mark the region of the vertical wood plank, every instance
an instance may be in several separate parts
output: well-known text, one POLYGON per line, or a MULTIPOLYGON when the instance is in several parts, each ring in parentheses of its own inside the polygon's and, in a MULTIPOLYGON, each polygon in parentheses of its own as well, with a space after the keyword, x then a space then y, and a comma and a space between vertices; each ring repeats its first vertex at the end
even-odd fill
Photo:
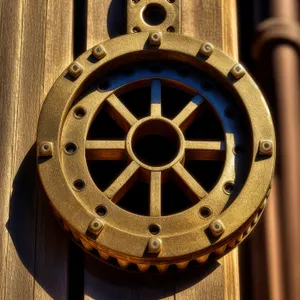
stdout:
POLYGON ((224 51, 229 55, 237 60, 238 58, 238 39, 237 16, 237 5, 236 0, 222 0, 222 36, 223 34, 222 41, 222 45, 223 51, 224 51))
POLYGON ((217 47, 222 48, 223 42, 222 36, 223 32, 222 25, 222 10, 223 8, 221 0, 195 0, 191 1, 187 0, 182 0, 182 33, 186 35, 193 36, 202 40, 209 41, 217 47))
POLYGON ((126 0, 87 0, 88 4, 87 31, 87 49, 91 48, 91 47, 96 45, 96 44, 125 33, 126 31, 126 0))
MULTIPOLYGON (((152 278, 148 280, 146 285, 141 279, 149 274, 135 275, 112 269, 104 264, 85 256, 84 287, 85 299, 198 299, 226 299, 235 300, 239 299, 239 288, 237 250, 235 250, 213 266, 204 266, 190 273, 188 272, 171 277, 170 281, 164 279, 162 284, 152 278)), ((204 40, 208 40, 231 55, 237 57, 237 42, 236 11, 235 0, 196 0, 192 1, 182 0, 182 21, 183 33, 204 40)), ((112 11, 117 1, 109 0, 88 0, 87 41, 88 48, 111 37, 107 28, 108 20, 112 15, 112 11)), ((123 16, 115 16, 114 21, 123 16)))
MULTIPOLYGON (((1 240, 0 247, 0 295, 1 299, 5 299, 7 289, 6 285, 7 277, 7 267, 11 268, 10 262, 8 257, 9 253, 8 244, 10 239, 8 231, 10 225, 8 225, 10 204, 9 203, 12 190, 13 175, 14 147, 14 135, 16 119, 17 106, 17 102, 19 95, 19 86, 18 81, 20 69, 20 63, 22 32, 22 15, 23 1, 18 1, 16 4, 11 1, 1 1, 0 32, 1 44, 6 47, 0 47, 0 56, 1 66, 0 78, 1 82, 0 89, 0 128, 1 132, 0 155, 1 160, 0 177, 1 194, 0 195, 0 236, 1 240)), ((23 296, 32 294, 33 284, 33 279, 26 275, 26 270, 23 270, 24 279, 21 281, 16 277, 16 282, 23 290, 23 296)))
POLYGON ((197 280, 192 281, 188 284, 181 281, 176 282, 175 289, 175 294, 176 292, 175 299, 178 300, 196 300, 200 299, 203 300, 224 299, 224 269, 222 265, 216 264, 214 269, 209 272, 208 271, 211 266, 207 265, 202 266, 202 270, 198 274, 204 274, 201 276, 196 276, 197 280))
POLYGON ((4 114, 0 116, 1 128, 1 174, 1 186, 5 192, 1 194, 0 212, 1 216, 0 226, 1 240, 0 260, 1 284, 1 299, 64 299, 67 294, 67 240, 62 234, 51 213, 46 199, 39 191, 39 187, 36 164, 35 143, 38 118, 42 102, 50 86, 72 58, 72 2, 65 0, 55 1, 51 0, 11 1, 4 0, 1 4, 1 64, 5 68, 1 74, 1 110, 4 114))
POLYGON ((88 13, 87 18, 87 49, 88 49, 94 46, 98 43, 102 42, 109 39, 109 35, 107 25, 107 19, 109 8, 111 4, 111 0, 106 1, 96 0, 88 0, 88 5, 87 9, 88 13))
MULTIPOLYGON (((146 277, 139 274, 129 274, 124 271, 115 269, 100 262, 97 262, 92 258, 85 255, 84 286, 84 299, 88 300, 95 299, 107 300, 114 299, 162 299, 169 300, 174 299, 174 285, 171 280, 167 283, 162 282, 156 275, 142 274, 147 276, 146 277)), ((127 26, 124 26, 124 32, 122 32, 122 22, 127 19, 124 16, 124 9, 126 6, 126 1, 114 0, 88 0, 87 36, 87 48, 90 48, 96 44, 104 41, 125 32, 127 26)))
MULTIPOLYGON (((236 59, 238 59, 236 0, 198 0, 192 1, 182 0, 183 9, 182 16, 183 34, 190 35, 200 39, 210 41, 236 59)), ((192 286, 180 292, 177 291, 180 289, 180 282, 176 286, 176 300, 193 299, 224 299, 236 300, 240 299, 239 286, 238 251, 236 248, 219 261, 220 265, 216 269, 216 270, 205 277, 192 286)))
POLYGON ((100 262, 91 257, 90 258, 86 253, 85 258, 84 285, 84 300, 99 300, 97 299, 105 300, 117 299, 130 300, 136 300, 140 299, 147 300, 159 299, 168 300, 174 299, 174 284, 170 277, 165 278, 162 280, 161 274, 152 274, 148 273, 142 274, 135 272, 130 272, 113 268, 113 267, 100 262))
MULTIPOLYGON (((69 239, 64 233, 58 222, 54 217, 49 204, 48 199, 41 187, 38 192, 37 225, 36 233, 37 237, 36 242, 35 273, 35 299, 67 299, 68 291, 68 263, 69 239)), ((45 97, 56 80, 73 59, 73 3, 69 0, 49 0, 43 3, 47 7, 47 15, 45 25, 45 43, 43 57, 44 72, 41 81, 43 85, 41 93, 39 97, 40 101, 39 105, 40 107, 45 97)), ((34 5, 31 9, 35 9, 34 5)))

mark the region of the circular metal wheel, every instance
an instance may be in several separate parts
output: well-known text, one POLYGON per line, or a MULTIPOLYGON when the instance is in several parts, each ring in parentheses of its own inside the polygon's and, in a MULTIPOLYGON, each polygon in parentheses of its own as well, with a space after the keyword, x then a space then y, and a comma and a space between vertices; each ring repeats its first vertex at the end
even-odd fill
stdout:
POLYGON ((209 258, 218 258, 232 249, 244 239, 255 225, 264 209, 269 192, 275 164, 275 136, 271 116, 261 93, 246 71, 225 54, 208 43, 172 33, 158 33, 153 42, 153 34, 139 33, 110 40, 89 50, 70 65, 57 81, 48 95, 41 114, 38 133, 38 168, 44 186, 54 210, 64 226, 85 249, 102 260, 111 261, 117 260, 121 267, 133 267, 146 272, 152 265, 162 272, 175 264, 179 269, 186 268, 190 261, 206 262, 209 258))

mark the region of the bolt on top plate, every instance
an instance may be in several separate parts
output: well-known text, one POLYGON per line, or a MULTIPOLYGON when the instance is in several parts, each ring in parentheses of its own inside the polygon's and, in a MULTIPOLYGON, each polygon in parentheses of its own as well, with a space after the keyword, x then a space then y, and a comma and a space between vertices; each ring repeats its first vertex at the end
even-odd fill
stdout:
POLYGON ((127 0, 127 33, 135 33, 143 31, 164 31, 180 33, 181 31, 181 0, 127 0))

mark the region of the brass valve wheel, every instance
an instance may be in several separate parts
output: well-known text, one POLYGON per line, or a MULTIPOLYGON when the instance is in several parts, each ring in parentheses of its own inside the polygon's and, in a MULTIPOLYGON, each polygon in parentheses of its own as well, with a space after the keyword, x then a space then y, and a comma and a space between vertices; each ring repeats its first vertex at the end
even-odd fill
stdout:
POLYGON ((102 260, 112 262, 116 259, 121 267, 135 267, 146 272, 150 266, 155 266, 162 272, 167 270, 170 265, 177 265, 178 269, 186 268, 190 261, 204 262, 220 257, 238 245, 249 233, 255 225, 264 209, 269 192, 275 164, 275 134, 269 110, 258 88, 242 66, 208 43, 174 33, 150 33, 142 32, 112 39, 87 51, 68 67, 52 88, 44 104, 39 123, 38 138, 38 166, 41 179, 56 214, 64 226, 85 249, 102 260))

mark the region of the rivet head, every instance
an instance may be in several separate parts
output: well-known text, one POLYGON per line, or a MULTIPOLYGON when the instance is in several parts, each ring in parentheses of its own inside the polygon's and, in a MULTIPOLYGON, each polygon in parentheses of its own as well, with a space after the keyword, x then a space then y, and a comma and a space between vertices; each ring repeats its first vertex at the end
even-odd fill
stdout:
POLYGON ((39 155, 41 156, 48 157, 53 155, 53 144, 51 142, 45 141, 46 142, 41 142, 39 148, 39 155))
POLYGON ((224 224, 220 220, 216 220, 212 222, 211 222, 209 226, 209 228, 213 235, 217 237, 223 234, 225 230, 224 224))
POLYGON ((101 59, 105 57, 107 53, 106 53, 105 49, 100 45, 95 46, 92 50, 92 52, 93 56, 100 60, 101 59))
POLYGON ((151 253, 159 253, 161 250, 162 245, 162 241, 160 239, 156 238, 151 238, 148 243, 148 251, 151 253))
POLYGON ((214 46, 210 43, 206 42, 204 42, 201 47, 199 51, 201 54, 208 57, 212 55, 210 54, 212 54, 214 50, 214 46))
POLYGON ((231 72, 231 73, 236 79, 240 79, 242 77, 246 74, 246 72, 244 68, 241 64, 237 63, 239 64, 237 64, 232 68, 230 72, 231 72))
POLYGON ((273 142, 269 140, 262 140, 261 142, 260 140, 259 147, 259 154, 264 155, 272 156, 271 155, 273 154, 273 150, 274 146, 273 142))
POLYGON ((160 45, 161 43, 161 33, 159 32, 152 32, 154 33, 150 33, 149 36, 149 43, 152 45, 160 45))
POLYGON ((83 69, 81 65, 77 62, 74 62, 69 66, 68 71, 74 78, 78 78, 83 72, 83 69))
POLYGON ((90 223, 88 227, 88 230, 92 233, 96 235, 98 235, 103 228, 103 223, 100 219, 96 218, 94 219, 93 219, 90 223))

